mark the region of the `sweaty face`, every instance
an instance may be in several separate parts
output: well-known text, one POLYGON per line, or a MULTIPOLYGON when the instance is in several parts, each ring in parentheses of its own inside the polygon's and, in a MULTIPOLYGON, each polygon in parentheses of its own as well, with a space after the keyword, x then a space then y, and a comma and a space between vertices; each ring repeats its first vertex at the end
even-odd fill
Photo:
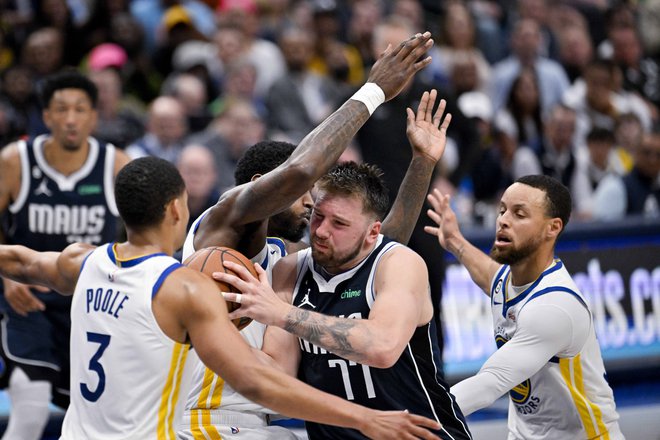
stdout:
POLYGON ((313 204, 311 196, 308 192, 301 197, 288 209, 269 218, 268 230, 268 234, 274 236, 282 238, 295 243, 299 242, 304 236, 309 225, 313 204))
POLYGON ((545 215, 545 193, 538 189, 520 183, 516 183, 507 189, 502 197, 496 230, 496 238, 489 255, 497 262, 503 264, 513 265, 527 258, 537 251, 544 241, 543 232, 549 219, 545 215))
POLYGON ((66 149, 74 151, 80 149, 84 144, 96 125, 97 119, 97 112, 93 107, 90 99, 86 93, 79 89, 63 89, 55 92, 48 106, 44 112, 44 120, 47 126, 51 131, 52 137, 66 149))
POLYGON ((330 273, 337 273, 352 267, 360 261, 366 240, 372 225, 371 220, 363 211, 362 201, 357 197, 345 197, 333 196, 320 192, 317 197, 312 214, 310 229, 310 242, 314 261, 330 273))

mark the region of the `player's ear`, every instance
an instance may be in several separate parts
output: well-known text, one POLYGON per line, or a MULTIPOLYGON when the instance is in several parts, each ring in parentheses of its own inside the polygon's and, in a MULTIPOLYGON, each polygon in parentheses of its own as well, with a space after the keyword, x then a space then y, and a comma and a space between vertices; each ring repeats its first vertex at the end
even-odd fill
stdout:
POLYGON ((563 223, 560 218, 553 218, 548 221, 547 227, 547 237, 551 239, 556 239, 562 231, 563 223))
POLYGON ((176 197, 170 201, 166 206, 166 210, 170 215, 173 221, 176 222, 180 221, 183 217, 186 202, 183 197, 176 197))
POLYGON ((376 242, 381 231, 382 223, 379 221, 374 221, 369 227, 367 235, 367 240, 371 242, 376 242))
POLYGON ((263 175, 258 173, 254 175, 253 175, 251 179, 251 181, 255 181, 256 180, 262 176, 263 175))

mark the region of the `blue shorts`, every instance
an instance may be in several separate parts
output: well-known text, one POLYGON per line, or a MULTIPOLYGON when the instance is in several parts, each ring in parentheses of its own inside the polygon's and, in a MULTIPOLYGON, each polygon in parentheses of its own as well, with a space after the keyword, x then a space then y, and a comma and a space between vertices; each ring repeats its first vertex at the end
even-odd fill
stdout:
POLYGON ((0 296, 0 309, 4 315, 2 319, 2 349, 10 364, 21 367, 31 380, 48 380, 53 386, 53 402, 59 406, 68 405, 68 397, 69 383, 69 362, 70 356, 69 349, 71 324, 70 319, 71 297, 65 297, 55 292, 45 293, 32 291, 43 302, 46 308, 44 311, 31 312, 26 316, 21 316, 14 311, 5 299, 4 294, 0 296))

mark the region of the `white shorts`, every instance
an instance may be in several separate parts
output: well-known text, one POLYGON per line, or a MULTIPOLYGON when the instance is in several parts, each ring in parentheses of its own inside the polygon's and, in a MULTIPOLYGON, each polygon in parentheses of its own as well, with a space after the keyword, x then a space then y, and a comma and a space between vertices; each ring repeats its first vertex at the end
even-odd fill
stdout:
MULTIPOLYGON (((265 414, 243 413, 221 410, 211 411, 210 418, 210 424, 223 439, 252 440, 300 440, 300 438, 292 431, 284 427, 275 425, 269 427, 265 414)), ((201 437, 209 439, 215 438, 215 436, 208 432, 209 427, 200 425, 196 423, 196 427, 191 425, 192 420, 190 412, 186 411, 183 417, 182 423, 177 430, 177 438, 180 440, 193 440, 201 437)))

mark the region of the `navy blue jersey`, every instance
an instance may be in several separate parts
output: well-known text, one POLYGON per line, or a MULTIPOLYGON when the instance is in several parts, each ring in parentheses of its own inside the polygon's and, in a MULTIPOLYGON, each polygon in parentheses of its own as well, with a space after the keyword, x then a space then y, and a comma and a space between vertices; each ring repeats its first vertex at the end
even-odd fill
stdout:
POLYGON ((114 176, 115 150, 112 145, 100 145, 94 138, 89 138, 89 152, 86 162, 79 170, 68 176, 64 176, 50 166, 44 156, 43 145, 48 136, 39 136, 32 142, 18 142, 21 161, 21 186, 18 197, 9 207, 9 227, 6 235, 8 243, 24 245, 39 251, 60 251, 70 244, 76 242, 85 242, 97 245, 116 240, 118 215, 114 197, 114 176))
MULTIPOLYGON (((368 407, 381 410, 406 410, 439 421, 444 427, 436 434, 445 439, 471 439, 466 422, 447 385, 438 374, 440 360, 435 325, 432 319, 428 324, 417 328, 401 356, 392 367, 384 369, 370 367, 340 357, 302 339, 299 340, 302 351, 299 373, 301 380, 321 390, 368 407)), ((381 256, 400 244, 381 236, 378 245, 366 259, 355 268, 326 280, 321 273, 315 269, 309 249, 300 252, 298 263, 299 271, 294 291, 293 304, 300 308, 328 315, 356 319, 367 319, 372 305, 375 300, 374 281, 376 267, 381 256)), ((355 430, 306 422, 309 439, 362 439, 367 438, 355 430)))

